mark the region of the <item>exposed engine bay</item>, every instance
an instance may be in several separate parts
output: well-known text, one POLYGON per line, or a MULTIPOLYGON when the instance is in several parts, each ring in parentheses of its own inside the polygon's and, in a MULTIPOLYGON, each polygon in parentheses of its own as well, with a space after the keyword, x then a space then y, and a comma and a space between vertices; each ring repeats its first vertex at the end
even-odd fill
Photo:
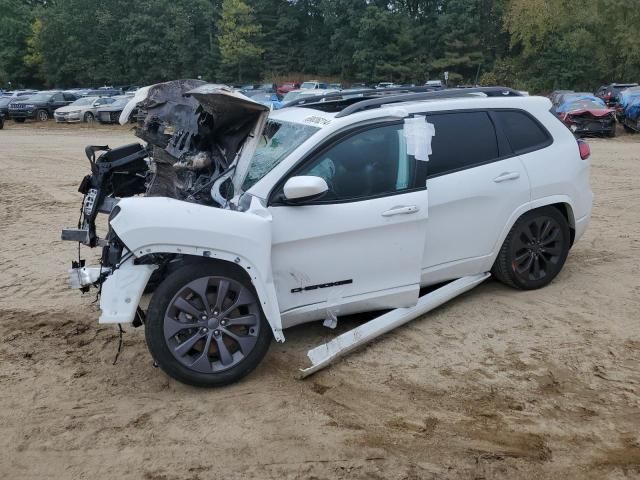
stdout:
POLYGON ((95 220, 98 213, 113 214, 118 199, 135 195, 168 197, 215 207, 225 207, 234 194, 232 175, 245 142, 266 115, 268 108, 249 99, 223 85, 208 84, 199 80, 177 80, 142 88, 122 112, 125 118, 133 108, 138 108, 138 123, 134 134, 147 144, 134 143, 115 148, 93 145, 85 148, 92 172, 82 180, 79 190, 84 196, 83 203, 77 229, 64 229, 61 239, 75 241, 93 247, 108 243, 109 239, 101 240, 96 234, 95 220))

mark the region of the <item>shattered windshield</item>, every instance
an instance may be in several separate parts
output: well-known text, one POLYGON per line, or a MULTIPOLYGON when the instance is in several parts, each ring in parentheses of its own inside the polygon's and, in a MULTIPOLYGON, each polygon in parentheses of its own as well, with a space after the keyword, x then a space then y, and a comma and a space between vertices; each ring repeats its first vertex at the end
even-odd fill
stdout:
POLYGON ((261 179, 284 159, 288 155, 295 149, 320 129, 317 127, 297 123, 293 123, 281 121, 270 120, 265 127, 262 138, 254 154, 242 187, 245 192, 261 179))

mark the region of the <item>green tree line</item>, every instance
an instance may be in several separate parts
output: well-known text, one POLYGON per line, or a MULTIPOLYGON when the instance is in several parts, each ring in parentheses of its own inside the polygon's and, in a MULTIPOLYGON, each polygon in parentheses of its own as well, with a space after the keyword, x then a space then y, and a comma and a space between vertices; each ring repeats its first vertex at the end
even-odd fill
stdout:
POLYGON ((428 79, 439 79, 446 70, 452 83, 500 84, 535 91, 563 88, 587 89, 606 82, 640 80, 640 50, 637 46, 640 11, 636 0, 202 0, 0 0, 0 88, 148 84, 175 78, 193 77, 222 82, 251 82, 314 77, 340 79, 345 82, 380 82, 421 83, 428 79))

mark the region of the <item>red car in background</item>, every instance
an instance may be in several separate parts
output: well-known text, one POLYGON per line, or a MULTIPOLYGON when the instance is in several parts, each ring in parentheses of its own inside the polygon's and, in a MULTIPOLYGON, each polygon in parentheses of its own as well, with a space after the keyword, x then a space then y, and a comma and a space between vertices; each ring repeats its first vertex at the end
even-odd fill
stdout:
POLYGON ((590 99, 577 99, 569 102, 558 109, 557 114, 561 121, 577 136, 598 135, 605 135, 611 137, 616 136, 616 124, 615 109, 604 106, 599 101, 595 101, 590 99))
POLYGON ((595 95, 603 100, 607 105, 607 106, 614 107, 616 106, 619 100, 619 94, 624 90, 631 87, 636 87, 639 85, 636 83, 612 83, 612 84, 605 86, 599 88, 595 95))
POLYGON ((300 87, 300 83, 296 82, 286 82, 284 83, 279 85, 276 90, 279 95, 283 96, 287 93, 293 90, 299 89, 300 87))

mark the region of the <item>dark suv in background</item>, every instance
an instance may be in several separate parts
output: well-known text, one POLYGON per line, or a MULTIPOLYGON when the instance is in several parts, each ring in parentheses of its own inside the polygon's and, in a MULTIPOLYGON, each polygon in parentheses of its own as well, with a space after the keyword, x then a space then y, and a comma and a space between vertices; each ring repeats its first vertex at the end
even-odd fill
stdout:
POLYGON ((0 113, 5 115, 5 119, 8 115, 8 104, 21 98, 23 99, 33 95, 38 92, 34 90, 20 90, 6 93, 2 96, 0 96, 0 113))
POLYGON ((46 121, 53 117, 53 113, 56 109, 68 105, 74 101, 79 97, 71 93, 59 91, 42 91, 24 99, 16 99, 9 103, 8 109, 9 117, 16 122, 21 123, 28 119, 35 119, 39 121, 46 121))

